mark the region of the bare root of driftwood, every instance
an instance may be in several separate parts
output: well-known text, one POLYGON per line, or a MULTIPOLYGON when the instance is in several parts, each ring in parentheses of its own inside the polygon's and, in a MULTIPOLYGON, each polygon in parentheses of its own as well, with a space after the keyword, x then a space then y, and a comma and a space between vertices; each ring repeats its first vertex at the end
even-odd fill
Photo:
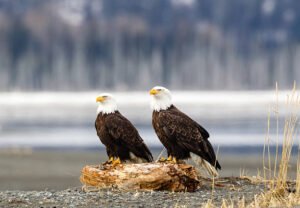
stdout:
POLYGON ((193 166, 185 164, 152 163, 143 163, 141 164, 121 164, 114 167, 110 165, 98 166, 85 166, 82 170, 82 174, 80 179, 83 184, 83 189, 87 191, 100 190, 98 189, 116 188, 122 190, 157 190, 180 191, 186 191, 190 192, 195 191, 200 184, 197 175, 195 168, 193 166))

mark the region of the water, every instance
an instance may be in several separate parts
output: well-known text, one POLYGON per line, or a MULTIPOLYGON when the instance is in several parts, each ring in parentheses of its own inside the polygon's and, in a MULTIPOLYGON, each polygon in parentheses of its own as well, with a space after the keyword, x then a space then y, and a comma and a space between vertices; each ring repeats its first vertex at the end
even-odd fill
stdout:
MULTIPOLYGON (((95 98, 98 93, 94 92, 70 93, 45 93, 0 93, 0 147, 74 147, 78 148, 103 147, 100 143, 94 128, 94 122, 96 115, 96 107, 95 98)), ((230 146, 263 145, 265 141, 267 129, 267 118, 268 110, 271 109, 271 116, 274 117, 272 110, 274 106, 275 97, 275 93, 270 91, 252 92, 245 91, 235 92, 192 92, 173 92, 174 101, 175 105, 192 117, 207 129, 210 133, 210 141, 216 146, 230 146)), ((149 107, 149 97, 147 92, 136 92, 132 93, 122 92, 114 93, 117 99, 119 106, 121 112, 135 124, 147 144, 153 147, 162 147, 154 132, 151 126, 151 111, 149 107)), ((284 108, 284 104, 286 92, 280 92, 278 100, 278 104, 281 110, 279 122, 281 127, 283 126, 283 117, 287 111, 284 108)), ((270 144, 275 145, 277 140, 275 127, 276 127, 275 119, 271 118, 270 140, 270 144)))
MULTIPOLYGON (((82 147, 82 148, 102 146, 99 141, 94 128, 86 127, 63 127, 45 128, 27 127, 27 128, 4 130, 1 133, 1 138, 0 143, 1 147, 82 147)), ((215 145, 225 146, 232 145, 238 146, 239 145, 260 145, 264 144, 265 135, 263 132, 253 133, 247 133, 243 134, 239 132, 226 132, 210 130, 212 131, 210 141, 215 145)), ((149 146, 153 146, 157 147, 161 145, 152 128, 150 127, 137 127, 142 137, 149 146)), ((276 144, 274 139, 271 144, 276 144)), ((275 135, 270 135, 273 136, 275 139, 275 135)))

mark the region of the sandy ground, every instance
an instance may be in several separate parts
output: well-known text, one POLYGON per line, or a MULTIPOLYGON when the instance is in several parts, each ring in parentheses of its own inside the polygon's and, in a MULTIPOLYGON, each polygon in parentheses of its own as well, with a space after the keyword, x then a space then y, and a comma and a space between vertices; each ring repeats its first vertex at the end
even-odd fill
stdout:
MULTIPOLYGON (((78 150, 70 151, 72 150, 40 150, 36 151, 26 150, 17 151, 7 150, 0 150, 0 190, 25 190, 23 191, 32 190, 38 191, 51 190, 63 190, 69 188, 80 188, 81 184, 79 180, 80 172, 85 165, 98 164, 106 160, 106 156, 103 150, 96 151, 78 150)), ((218 156, 223 169, 220 172, 220 176, 224 177, 231 176, 240 176, 241 170, 245 172, 248 175, 257 175, 258 169, 261 169, 262 165, 262 155, 250 154, 226 154, 218 156)), ((292 176, 295 172, 295 161, 291 165, 291 172, 292 176)), ((155 159, 159 155, 159 151, 152 150, 155 159)))

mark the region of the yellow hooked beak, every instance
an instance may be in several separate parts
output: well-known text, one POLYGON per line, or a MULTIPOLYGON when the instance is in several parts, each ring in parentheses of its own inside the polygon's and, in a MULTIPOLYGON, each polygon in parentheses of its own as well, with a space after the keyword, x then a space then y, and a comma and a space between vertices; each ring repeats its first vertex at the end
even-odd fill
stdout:
POLYGON ((106 99, 102 96, 100 96, 96 98, 96 102, 102 102, 106 99))
POLYGON ((156 95, 158 92, 159 91, 155 89, 151 89, 149 93, 151 94, 149 95, 156 95))

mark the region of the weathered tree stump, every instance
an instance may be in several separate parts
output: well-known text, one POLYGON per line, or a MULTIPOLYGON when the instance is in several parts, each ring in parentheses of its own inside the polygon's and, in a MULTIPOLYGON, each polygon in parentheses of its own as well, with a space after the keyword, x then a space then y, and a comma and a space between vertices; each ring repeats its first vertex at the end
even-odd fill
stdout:
POLYGON ((80 179, 83 184, 83 189, 88 191, 111 188, 116 188, 122 190, 135 190, 146 191, 154 190, 183 191, 194 192, 199 185, 197 174, 195 169, 192 165, 182 164, 156 163, 143 163, 141 164, 121 164, 114 167, 110 165, 98 166, 85 166, 82 170, 82 174, 80 179))

